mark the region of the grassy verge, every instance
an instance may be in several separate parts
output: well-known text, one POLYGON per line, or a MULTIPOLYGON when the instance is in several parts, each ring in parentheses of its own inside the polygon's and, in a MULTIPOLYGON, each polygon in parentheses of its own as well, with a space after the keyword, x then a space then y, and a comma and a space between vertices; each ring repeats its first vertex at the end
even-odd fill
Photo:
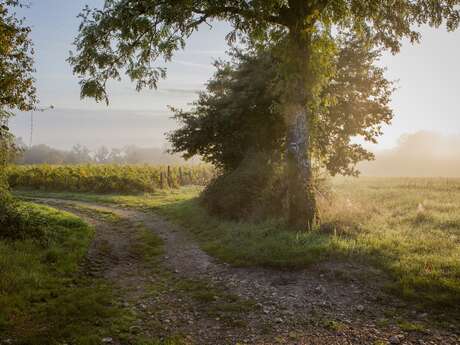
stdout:
POLYGON ((79 263, 87 251, 93 232, 89 226, 73 215, 50 208, 29 203, 20 203, 20 213, 27 216, 30 229, 40 228, 40 238, 35 237, 18 240, 0 240, 0 332, 4 340, 11 339, 18 344, 58 344, 63 339, 75 341, 79 344, 95 344, 102 334, 100 330, 108 325, 117 312, 111 305, 112 295, 110 288, 101 282, 83 277, 78 274, 79 263))
POLYGON ((192 189, 141 196, 64 195, 65 197, 120 204, 128 206, 154 210, 188 229, 208 253, 222 260, 238 266, 256 265, 290 269, 304 267, 322 260, 355 260, 374 265, 384 270, 392 277, 391 290, 407 299, 411 299, 425 306, 433 306, 458 313, 455 307, 460 304, 460 199, 458 195, 460 188, 460 179, 340 179, 334 181, 335 196, 333 200, 321 200, 322 227, 311 233, 295 233, 288 231, 282 222, 274 220, 256 224, 228 222, 209 216, 199 205, 196 199, 199 190, 192 189))
POLYGON ((361 179, 357 181, 344 179, 336 181, 336 188, 345 208, 331 208, 329 218, 335 221, 352 217, 353 225, 351 230, 345 231, 345 235, 350 235, 358 250, 373 263, 387 270, 394 278, 393 290, 407 298, 438 306, 451 307, 460 304, 460 198, 458 194, 460 187, 460 179, 404 179, 361 179))
MULTIPOLYGON (((25 233, 21 239, 9 240, 4 238, 0 240, 0 342, 22 345, 60 345, 65 344, 88 345, 100 345, 103 339, 117 338, 127 344, 144 345, 178 345, 183 343, 180 338, 166 338, 162 340, 144 339, 139 335, 133 333, 132 328, 138 318, 137 313, 118 302, 123 298, 122 291, 117 291, 105 280, 88 275, 82 269, 82 262, 93 236, 93 229, 79 218, 69 213, 28 202, 21 202, 18 206, 18 214, 25 218, 22 222, 25 233)), ((137 232, 138 245, 133 247, 133 255, 137 255, 150 264, 153 269, 158 269, 158 257, 163 251, 163 242, 149 230, 139 228, 137 232)), ((109 212, 80 207, 77 211, 112 223, 116 226, 122 220, 109 212)))

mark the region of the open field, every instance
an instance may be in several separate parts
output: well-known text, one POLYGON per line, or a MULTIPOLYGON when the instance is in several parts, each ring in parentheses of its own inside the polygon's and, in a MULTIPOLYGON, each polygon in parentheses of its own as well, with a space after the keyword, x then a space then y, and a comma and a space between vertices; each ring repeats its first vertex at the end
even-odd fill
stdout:
MULTIPOLYGON (((187 229, 206 252, 222 261, 238 266, 261 266, 282 269, 301 269, 323 261, 356 262, 380 269, 386 277, 385 289, 414 303, 423 309, 431 308, 441 315, 446 313, 457 319, 459 315, 457 306, 460 302, 460 201, 460 179, 387 179, 363 178, 358 180, 338 179, 333 181, 334 198, 321 201, 322 226, 312 233, 292 233, 281 221, 272 220, 257 224, 222 221, 208 215, 199 205, 197 198, 200 188, 189 188, 173 191, 159 191, 153 194, 137 195, 49 194, 39 194, 44 196, 83 200, 102 203, 108 203, 154 211, 187 229)), ((21 192, 22 196, 37 196, 37 193, 21 192)))

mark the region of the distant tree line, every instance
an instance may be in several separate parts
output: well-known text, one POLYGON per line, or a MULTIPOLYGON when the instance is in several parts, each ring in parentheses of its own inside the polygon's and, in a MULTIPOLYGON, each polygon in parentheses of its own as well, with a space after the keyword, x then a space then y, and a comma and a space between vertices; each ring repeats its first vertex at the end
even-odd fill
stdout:
MULTIPOLYGON (((44 144, 40 144, 28 148, 23 145, 18 145, 23 148, 14 159, 14 163, 23 165, 42 164, 60 165, 95 164, 146 164, 169 165, 177 165, 185 163, 183 159, 177 155, 168 154, 165 148, 143 148, 135 146, 128 146, 121 148, 107 148, 105 145, 93 151, 85 146, 79 145, 75 145, 72 149, 68 150, 57 149, 44 144)), ((198 161, 196 158, 192 163, 198 161)))

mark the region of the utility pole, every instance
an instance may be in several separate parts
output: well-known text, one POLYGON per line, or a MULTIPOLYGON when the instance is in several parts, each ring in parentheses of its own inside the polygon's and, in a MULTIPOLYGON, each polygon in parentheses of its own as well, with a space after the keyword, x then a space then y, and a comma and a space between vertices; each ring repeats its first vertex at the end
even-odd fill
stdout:
POLYGON ((33 141, 34 123, 34 111, 43 112, 54 109, 54 107, 55 106, 51 105, 47 107, 38 107, 33 109, 30 113, 30 133, 29 148, 33 147, 32 146, 33 141))

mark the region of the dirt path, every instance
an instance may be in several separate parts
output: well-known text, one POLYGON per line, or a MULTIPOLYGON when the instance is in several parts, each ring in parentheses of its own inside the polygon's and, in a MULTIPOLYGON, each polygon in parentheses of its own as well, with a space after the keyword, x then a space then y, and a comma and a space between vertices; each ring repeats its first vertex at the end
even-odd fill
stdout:
MULTIPOLYGON (((256 268, 235 268, 218 262, 201 250, 185 231, 154 214, 84 202, 65 201, 53 199, 42 199, 38 201, 79 214, 96 227, 97 234, 88 256, 88 267, 97 275, 103 276, 125 291, 127 305, 131 305, 139 315, 138 330, 147 336, 182 334, 194 344, 372 344, 460 344, 459 335, 425 328, 423 332, 403 330, 393 321, 403 315, 406 323, 416 324, 426 318, 425 313, 417 313, 400 301, 382 293, 383 276, 380 272, 355 265, 332 263, 322 264, 304 271, 288 272, 256 268), (139 257, 132 254, 132 249, 137 240, 133 230, 140 226, 148 228, 163 239, 165 252, 160 263, 164 271, 152 271, 139 257), (122 220, 116 224, 96 219, 92 216, 81 212, 82 207, 116 214, 122 220), (162 284, 161 293, 149 294, 151 284, 162 284)), ((115 337, 110 342, 120 344, 115 337)))

